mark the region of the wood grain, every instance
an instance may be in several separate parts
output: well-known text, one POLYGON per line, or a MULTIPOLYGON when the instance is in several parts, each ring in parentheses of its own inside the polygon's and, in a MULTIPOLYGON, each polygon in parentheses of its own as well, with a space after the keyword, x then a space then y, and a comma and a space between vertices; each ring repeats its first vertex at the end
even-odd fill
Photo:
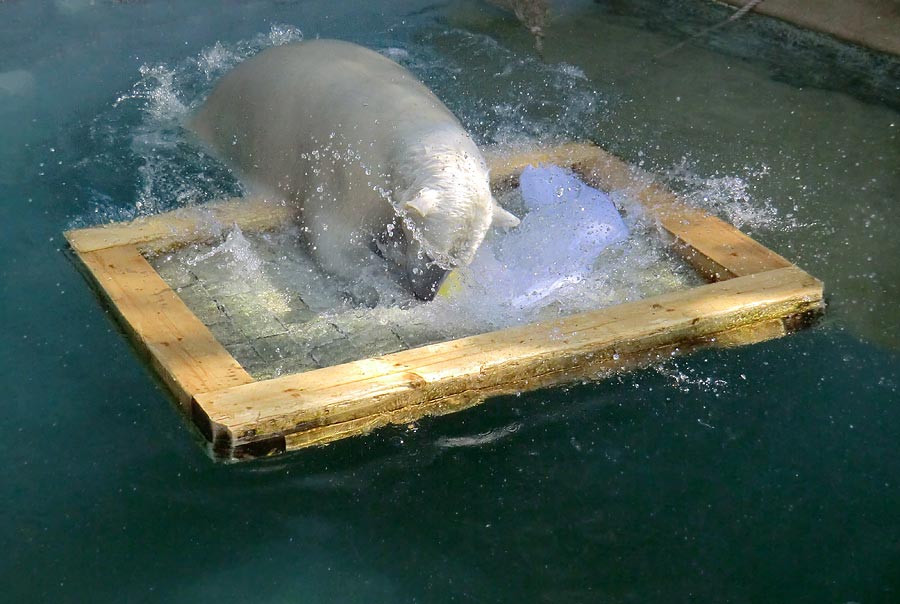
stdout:
POLYGON ((171 389, 181 404, 187 409, 193 395, 232 386, 250 383, 254 380, 217 341, 209 330, 185 305, 178 296, 160 277, 135 246, 119 246, 79 254, 81 259, 101 290, 110 301, 133 340, 148 353, 159 375, 171 389))
POLYGON ((196 395, 194 401, 204 412, 197 417, 209 424, 202 429, 235 451, 256 441, 277 438, 296 447, 369 431, 386 423, 406 422, 422 415, 451 412, 475 404, 488 396, 531 389, 566 380, 583 373, 583 368, 615 370, 660 350, 714 343, 716 333, 740 333, 728 343, 760 337, 750 326, 765 323, 763 337, 774 337, 785 332, 771 329, 777 320, 822 309, 822 283, 795 267, 787 267, 557 320, 476 336, 295 375, 196 395))
POLYGON ((236 224, 244 231, 261 231, 270 230, 289 222, 293 216, 293 210, 282 202, 257 197, 253 198, 233 198, 179 209, 126 222, 68 231, 64 234, 74 250, 81 253, 127 245, 136 246, 144 253, 157 253, 197 242, 211 240, 221 235, 223 230, 236 224))

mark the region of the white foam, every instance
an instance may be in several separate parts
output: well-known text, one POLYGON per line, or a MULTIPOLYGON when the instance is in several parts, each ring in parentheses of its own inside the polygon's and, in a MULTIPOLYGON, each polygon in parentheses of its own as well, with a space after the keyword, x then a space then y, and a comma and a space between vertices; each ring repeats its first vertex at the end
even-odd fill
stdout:
POLYGON ((757 199, 752 192, 754 183, 766 177, 769 173, 768 165, 745 167, 741 174, 702 176, 696 173, 684 158, 681 163, 667 170, 665 176, 673 187, 679 190, 681 198, 689 204, 720 216, 730 223, 739 228, 788 231, 796 229, 802 226, 792 214, 780 214, 771 199, 757 199))
POLYGON ((263 263, 236 223, 227 233, 224 241, 207 252, 188 259, 187 264, 194 266, 201 262, 217 257, 221 258, 237 273, 238 277, 252 277, 258 273, 263 263))
POLYGON ((278 46, 296 42, 302 41, 304 37, 303 32, 297 27, 287 24, 273 24, 270 29, 267 35, 260 44, 261 47, 272 46, 278 46))
POLYGON ((588 80, 588 78, 584 71, 580 68, 574 65, 566 63, 559 63, 558 65, 559 71, 567 76, 575 78, 582 80, 588 80))
POLYGON ((197 60, 197 64, 207 80, 210 81, 217 79, 240 61, 241 57, 234 51, 225 47, 221 42, 216 42, 213 46, 203 50, 197 60))

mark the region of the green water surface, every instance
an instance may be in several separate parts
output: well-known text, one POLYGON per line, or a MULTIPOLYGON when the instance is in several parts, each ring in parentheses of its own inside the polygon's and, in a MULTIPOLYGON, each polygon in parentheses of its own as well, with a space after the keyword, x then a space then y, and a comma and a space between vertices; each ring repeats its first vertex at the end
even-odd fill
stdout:
POLYGON ((200 2, 0 1, 0 379, 5 405, 0 428, 4 458, 0 495, 0 602, 562 602, 633 603, 714 602, 892 603, 900 601, 900 310, 898 62, 764 19, 747 19, 653 63, 651 57, 730 13, 706 1, 560 2, 547 35, 544 62, 536 58, 528 34, 508 15, 476 2, 200 2), (188 109, 212 84, 196 60, 217 43, 235 53, 274 26, 389 49, 439 93, 485 144, 529 138, 590 138, 668 178, 699 204, 712 207, 826 282, 830 310, 820 325, 789 338, 735 350, 707 351, 594 384, 496 399, 465 412, 269 460, 228 466, 210 462, 193 432, 67 256, 61 233, 68 228, 136 215, 139 201, 175 208, 187 182, 201 199, 236 192, 234 180, 180 137, 167 90, 188 109), (162 66, 175 80, 164 87, 140 66, 162 66))

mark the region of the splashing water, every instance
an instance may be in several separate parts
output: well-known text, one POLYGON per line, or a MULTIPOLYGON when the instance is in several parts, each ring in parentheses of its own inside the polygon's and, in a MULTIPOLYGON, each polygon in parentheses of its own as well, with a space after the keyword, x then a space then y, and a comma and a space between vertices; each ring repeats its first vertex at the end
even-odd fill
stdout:
POLYGON ((114 136, 128 139, 130 149, 138 162, 135 207, 137 215, 146 215, 217 198, 234 196, 243 192, 240 184, 217 162, 199 151, 193 142, 186 137, 182 124, 217 79, 240 62, 269 47, 303 40, 303 31, 290 25, 276 24, 267 32, 230 46, 218 42, 176 65, 144 65, 139 70, 140 78, 127 93, 120 95, 113 106, 113 114, 106 117, 106 123, 101 122, 101 132, 111 129, 114 136), (116 123, 124 114, 137 110, 139 124, 126 130, 116 123))
POLYGON ((229 69, 240 62, 240 56, 235 52, 227 48, 220 42, 216 42, 213 46, 201 52, 197 60, 197 65, 207 80, 211 81, 221 76, 229 69))
POLYGON ((118 98, 114 106, 129 100, 136 100, 143 101, 144 110, 150 119, 159 123, 165 123, 178 119, 186 113, 187 107, 180 101, 175 85, 176 71, 163 65, 151 66, 145 65, 140 68, 141 79, 134 86, 131 92, 123 95, 118 98))
MULTIPOLYGON (((422 304, 409 295, 396 276, 387 275, 383 266, 361 269, 358 281, 377 291, 381 304, 366 315, 374 324, 407 324, 420 333, 409 341, 437 341, 618 304, 693 285, 701 281, 658 240, 657 225, 645 217, 639 204, 623 191, 611 193, 611 198, 621 210, 630 236, 617 238, 608 249, 585 254, 587 264, 575 271, 566 269, 566 244, 583 231, 578 212, 534 213, 516 234, 493 232, 485 242, 483 261, 468 268, 469 280, 479 284, 465 294, 422 304), (498 296, 503 281, 484 277, 502 264, 516 267, 515 282, 532 284, 513 296, 498 296)), ((456 29, 430 29, 414 43, 395 42, 377 50, 411 70, 439 95, 480 143, 509 151, 530 149, 567 140, 589 138, 608 117, 607 102, 580 68, 567 63, 546 64, 533 57, 517 55, 490 37, 456 29), (468 89, 479 89, 479 95, 465 94, 468 89), (485 78, 500 81, 487 86, 485 78)), ((156 212, 243 192, 231 174, 187 141, 181 123, 214 84, 215 80, 241 61, 270 46, 303 40, 303 33, 293 26, 275 25, 266 33, 232 44, 218 42, 175 66, 145 66, 132 91, 118 99, 116 110, 138 110, 139 126, 119 135, 130 137, 130 147, 139 160, 136 207, 139 213, 156 212)), ((252 282, 260 299, 303 300, 303 306, 336 323, 349 308, 336 282, 318 271, 289 229, 267 243, 281 259, 291 256, 299 263, 290 274, 260 259, 260 237, 223 228, 224 240, 210 249, 199 248, 183 258, 190 267, 218 259, 230 283, 252 282)), ((723 215, 737 224, 767 229, 784 223, 770 205, 754 202, 747 177, 729 175, 708 179, 697 177, 685 162, 665 175, 672 186, 683 190, 688 202, 723 215)), ((522 216, 527 209, 519 190, 504 193, 502 203, 522 216)), ((340 160, 353 161, 352 153, 341 152, 340 160)), ((323 152, 339 152, 332 142, 323 152)), ((752 176, 763 176, 766 168, 759 168, 752 176)))
POLYGON ((187 259, 187 264, 194 267, 201 262, 214 258, 227 258, 228 265, 232 268, 239 278, 251 278, 257 274, 262 265, 262 261, 254 251, 238 225, 234 224, 227 233, 224 241, 207 252, 198 255, 187 259))
POLYGON ((674 360, 669 363, 655 365, 651 368, 660 375, 668 379, 673 387, 684 393, 689 393, 693 391, 708 392, 717 396, 726 393, 730 383, 726 380, 712 376, 699 375, 697 369, 692 367, 681 368, 674 360))
POLYGON ((589 138, 597 129, 597 125, 607 117, 605 97, 601 96, 581 69, 568 63, 548 64, 533 56, 522 56, 505 47, 489 36, 455 28, 443 29, 428 31, 423 38, 424 45, 415 48, 413 53, 406 49, 391 49, 389 56, 412 71, 442 99, 479 143, 510 148, 532 146, 537 140, 547 144, 554 141, 589 138), (478 95, 464 93, 473 89, 479 91, 478 95))
POLYGON ((744 175, 730 175, 706 177, 698 176, 685 157, 681 163, 667 170, 663 175, 667 183, 674 189, 680 191, 681 197, 686 203, 720 216, 738 228, 748 228, 752 230, 772 230, 789 231, 810 225, 800 224, 792 213, 781 214, 771 199, 757 200, 751 192, 755 181, 765 178, 771 170, 765 165, 744 168, 744 175))

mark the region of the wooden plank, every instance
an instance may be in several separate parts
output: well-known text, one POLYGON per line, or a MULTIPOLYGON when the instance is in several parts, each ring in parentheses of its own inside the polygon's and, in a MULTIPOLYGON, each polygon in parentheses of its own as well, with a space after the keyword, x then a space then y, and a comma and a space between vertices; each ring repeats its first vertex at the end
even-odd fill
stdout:
POLYGON ((489 168, 492 188, 497 189, 516 186, 519 175, 526 166, 537 166, 543 164, 551 164, 581 168, 587 167, 594 168, 606 176, 606 183, 614 189, 632 188, 635 184, 634 176, 629 166, 614 156, 604 151, 597 146, 589 143, 566 143, 554 147, 511 152, 500 149, 486 149, 484 154, 489 168))
MULTIPOLYGON (((618 354, 618 358, 599 352, 592 357, 584 357, 578 364, 496 386, 490 392, 472 390, 399 408, 395 410, 344 422, 324 425, 301 432, 290 433, 269 441, 268 452, 289 451, 311 446, 323 445, 344 438, 366 433, 389 424, 402 425, 412 423, 426 416, 436 416, 460 411, 483 402, 488 397, 514 394, 579 381, 594 381, 619 372, 666 361, 675 355, 682 355, 702 347, 731 347, 755 343, 783 336, 789 333, 790 319, 776 318, 726 331, 714 333, 704 337, 663 346, 649 350, 618 354)), ((238 458, 255 456, 260 447, 245 448, 239 445, 226 453, 238 458)))
POLYGON ((254 380, 217 341, 209 330, 185 305, 178 296, 160 277, 134 245, 107 248, 78 254, 82 261, 120 317, 130 336, 148 353, 158 373, 175 394, 181 404, 187 409, 194 394, 250 383, 254 380))
MULTIPOLYGON (((795 331, 814 316, 818 316, 818 308, 814 311, 770 319, 648 350, 629 353, 618 353, 618 358, 600 353, 582 359, 577 365, 499 385, 488 393, 472 390, 407 406, 388 412, 339 423, 325 425, 271 439, 263 452, 287 451, 326 444, 344 438, 366 433, 389 424, 402 425, 412 423, 426 416, 436 416, 459 411, 478 404, 489 396, 510 395, 577 381, 594 381, 615 373, 665 361, 676 355, 683 355, 703 347, 729 348, 757 343, 781 337, 795 331)), ((239 445, 225 453, 237 458, 254 456, 260 452, 259 446, 244 448, 239 445)))
POLYGON ((761 337, 750 326, 763 323, 763 338, 785 332, 771 329, 779 319, 820 311, 822 307, 822 283, 795 267, 787 267, 548 322, 499 331, 318 370, 195 395, 195 420, 224 456, 239 455, 243 448, 262 450, 319 443, 367 431, 388 423, 411 420, 422 415, 455 411, 498 394, 526 390, 570 379, 587 368, 614 370, 660 351, 713 343, 717 333, 738 333, 732 342, 761 337))
POLYGON ((712 281, 716 281, 793 266, 789 261, 760 244, 731 225, 715 217, 697 212, 691 213, 685 212, 680 215, 659 215, 660 224, 674 237, 673 249, 683 257, 699 272, 712 281))
POLYGON ((209 240, 221 235, 223 229, 235 224, 245 231, 270 230, 291 221, 294 211, 283 202, 273 201, 260 197, 247 198, 233 198, 180 209, 160 214, 138 218, 134 221, 68 231, 65 235, 74 250, 81 253, 126 245, 136 246, 143 252, 155 253, 196 242, 209 240))

